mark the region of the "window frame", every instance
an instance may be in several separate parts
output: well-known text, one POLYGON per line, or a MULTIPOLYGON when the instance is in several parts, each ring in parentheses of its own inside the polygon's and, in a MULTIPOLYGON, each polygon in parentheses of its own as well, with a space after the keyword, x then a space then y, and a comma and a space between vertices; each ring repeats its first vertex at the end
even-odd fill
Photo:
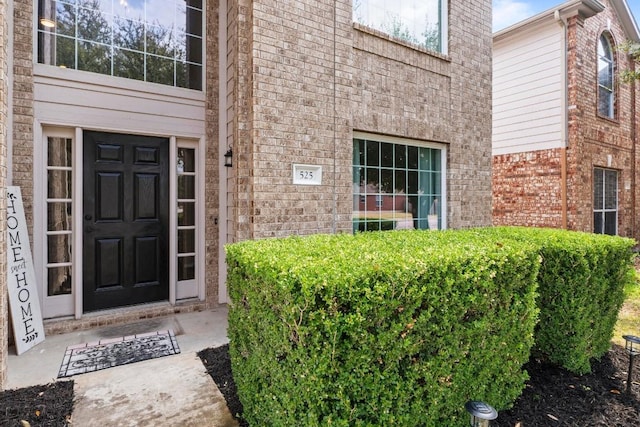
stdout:
MULTIPOLYGON (((353 131, 352 147, 355 155, 355 149, 354 145, 356 140, 360 140, 373 141, 382 144, 386 143, 396 146, 400 145, 410 147, 433 149, 439 151, 439 162, 440 170, 438 171, 440 181, 438 191, 439 199, 437 200, 438 218, 437 230, 447 229, 447 172, 448 168, 447 159, 447 153, 448 147, 446 144, 377 134, 364 132, 353 131)), ((366 168, 371 166, 356 164, 355 158, 352 157, 352 195, 354 205, 352 215, 352 230, 355 232, 356 223, 361 216, 361 211, 356 208, 356 203, 359 206, 362 202, 367 203, 367 194, 361 194, 359 190, 356 192, 357 185, 354 181, 354 172, 355 168, 366 168)), ((376 210, 382 207, 381 197, 382 193, 373 193, 371 202, 376 205, 376 210)), ((416 197, 406 193, 394 193, 389 193, 393 198, 394 207, 395 208, 396 198, 400 194, 409 197, 416 197)), ((428 220, 428 212, 425 218, 420 217, 412 218, 413 224, 411 227, 415 227, 415 222, 428 220)), ((393 225, 393 229, 400 229, 409 228, 406 223, 398 227, 398 222, 393 225)), ((393 222, 404 219, 396 216, 394 208, 393 222)), ((380 215, 380 227, 385 219, 380 215)), ((394 172, 402 169, 394 167, 391 168, 394 172)), ((380 165, 376 167, 380 169, 389 169, 380 165)), ((408 167, 403 170, 409 171, 413 169, 408 167)), ((426 227, 419 227, 425 230, 426 227)))
MULTIPOLYGON (((206 0, 202 0, 202 7, 200 11, 202 16, 200 35, 190 34, 198 37, 200 41, 200 77, 199 82, 200 88, 194 89, 177 85, 178 77, 174 63, 173 84, 157 83, 146 79, 146 64, 142 79, 136 79, 115 75, 113 68, 113 58, 111 59, 110 73, 102 73, 94 71, 88 71, 77 68, 77 48, 75 54, 76 58, 74 68, 66 68, 40 61, 40 46, 41 34, 45 33, 40 23, 41 19, 40 14, 40 1, 56 1, 54 0, 36 0, 33 15, 33 42, 34 68, 42 70, 48 68, 52 71, 41 71, 40 74, 44 75, 57 74, 56 71, 61 68, 70 75, 69 80, 78 81, 83 81, 85 77, 73 77, 73 73, 79 73, 79 75, 96 75, 107 81, 106 85, 120 86, 127 88, 133 85, 138 88, 142 85, 148 85, 150 91, 158 92, 157 86, 159 85, 170 90, 188 91, 194 93, 204 93, 206 88, 207 63, 206 58, 207 5, 206 0), (125 82, 132 82, 131 85, 125 82)), ((84 41, 76 35, 68 38, 76 45, 84 41)), ((147 63, 146 57, 162 58, 150 52, 141 52, 145 57, 144 63, 147 63)), ((104 45, 112 50, 118 48, 112 39, 110 45, 104 45)), ((189 50, 189 43, 185 41, 185 52, 189 50)), ((185 67, 185 76, 189 76, 189 70, 185 67)), ((185 57, 186 67, 192 62, 187 62, 185 57)), ((198 9, 187 5, 186 8, 198 9)), ((174 57, 174 62, 181 62, 174 57)), ((95 78, 86 77, 89 81, 95 78)), ((185 38, 187 33, 185 28, 185 38)))
POLYGON ((605 31, 600 34, 597 41, 596 56, 596 83, 597 87, 596 94, 596 112, 599 117, 611 120, 615 120, 617 116, 616 75, 617 63, 615 53, 615 45, 612 37, 609 32, 605 31), (601 84, 601 72, 600 67, 601 63, 606 63, 607 67, 608 75, 607 79, 611 81, 611 87, 601 84), (606 91, 608 99, 606 101, 607 112, 601 106, 602 100, 602 91, 606 91), (603 50, 601 55, 601 46, 603 50))
POLYGON ((409 45, 419 47, 428 51, 444 55, 448 55, 448 41, 449 37, 448 24, 448 1, 444 0, 438 0, 439 18, 438 27, 439 25, 439 49, 432 49, 423 44, 412 41, 404 37, 394 36, 377 25, 371 25, 358 19, 356 10, 359 6, 355 5, 357 1, 369 1, 367 0, 352 0, 352 20, 355 24, 360 25, 366 28, 369 28, 386 35, 392 39, 400 41, 409 45))
POLYGON ((595 234, 606 234, 607 226, 607 213, 614 213, 615 215, 614 225, 615 230, 613 235, 618 235, 619 205, 619 188, 620 172, 614 169, 601 167, 594 167, 592 183, 593 187, 593 224, 592 229, 595 234), (607 172, 611 173, 611 172, 615 173, 615 188, 614 192, 615 200, 615 208, 607 208, 607 172), (602 174, 602 186, 601 190, 602 198, 599 202, 596 196, 598 193, 596 178, 598 173, 602 174), (596 221, 595 216, 598 214, 602 215, 601 226, 600 230, 596 230, 596 221))

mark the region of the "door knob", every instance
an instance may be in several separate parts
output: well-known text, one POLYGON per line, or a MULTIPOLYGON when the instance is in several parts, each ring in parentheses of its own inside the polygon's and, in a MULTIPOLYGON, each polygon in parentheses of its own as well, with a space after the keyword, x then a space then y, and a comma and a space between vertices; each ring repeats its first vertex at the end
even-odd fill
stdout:
POLYGON ((84 219, 87 220, 91 220, 92 218, 92 216, 87 214, 87 215, 84 216, 84 219))

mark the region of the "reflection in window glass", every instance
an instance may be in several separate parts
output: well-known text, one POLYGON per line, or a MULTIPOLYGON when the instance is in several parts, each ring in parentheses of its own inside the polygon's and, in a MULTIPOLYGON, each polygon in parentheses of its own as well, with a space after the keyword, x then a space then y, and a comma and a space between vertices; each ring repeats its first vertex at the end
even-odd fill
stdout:
POLYGON ((71 138, 47 137, 47 191, 46 208, 47 216, 46 220, 47 228, 47 276, 48 280, 47 287, 48 296, 71 294, 72 210, 72 142, 71 138))
POLYGON ((177 234, 178 240, 177 244, 178 250, 177 259, 178 281, 187 281, 195 279, 196 265, 196 254, 199 236, 200 232, 198 231, 196 213, 197 206, 196 191, 197 176, 196 163, 196 149, 184 146, 177 146, 177 234))
POLYGON ((598 111, 599 115, 609 118, 614 118, 614 59, 611 45, 606 35, 602 34, 599 39, 598 46, 598 111))
POLYGON ((201 1, 183 0, 84 0, 72 1, 38 0, 38 62, 62 67, 198 90, 202 90, 203 40, 203 14, 201 1))
POLYGON ((594 207, 594 233, 614 235, 617 235, 618 195, 618 172, 610 169, 594 168, 593 191, 594 197, 593 201, 594 207))
POLYGON ((355 22, 383 32, 395 38, 400 39, 436 52, 443 52, 443 18, 445 14, 443 10, 443 0, 425 0, 421 1, 409 0, 353 0, 353 18, 355 22))
POLYGON ((189 256, 185 257, 178 257, 178 281, 186 280, 190 280, 195 278, 195 256, 189 256))
POLYGON ((354 196, 353 231, 360 231, 402 229, 442 229, 442 177, 441 150, 436 148, 414 146, 381 142, 375 140, 355 139, 353 155, 353 180, 354 196))

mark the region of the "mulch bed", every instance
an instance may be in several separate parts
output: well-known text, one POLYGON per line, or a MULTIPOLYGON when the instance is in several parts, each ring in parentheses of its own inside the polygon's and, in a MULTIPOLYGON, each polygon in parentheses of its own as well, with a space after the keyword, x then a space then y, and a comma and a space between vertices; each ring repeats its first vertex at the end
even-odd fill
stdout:
POLYGON ((27 426, 35 427, 39 426, 54 427, 69 426, 73 407, 73 381, 67 380, 48 384, 4 391, 0 392, 0 426, 12 427, 16 426, 20 427, 27 426))
MULTIPOLYGON (((501 412, 496 420, 491 423, 491 427, 629 427, 640 426, 640 382, 640 356, 634 365, 632 390, 630 395, 626 394, 626 383, 629 358, 623 347, 613 344, 611 350, 599 361, 593 364, 592 373, 580 377, 565 370, 532 358, 525 366, 530 378, 523 393, 511 410, 501 412)), ((231 411, 243 427, 249 425, 241 419, 242 405, 238 399, 232 374, 227 345, 221 347, 206 349, 198 353, 206 368, 225 398, 231 411)))
MULTIPOLYGON (((613 345, 610 351, 599 361, 594 363, 592 373, 582 376, 577 376, 557 367, 532 358, 525 366, 530 378, 522 395, 511 410, 501 412, 497 420, 492 422, 492 427, 625 427, 640 426, 640 359, 634 364, 632 391, 630 395, 625 392, 629 358, 623 347, 613 345)), ((23 420, 33 426, 72 426, 73 392, 73 381, 58 381, 50 384, 0 392, 0 426, 23 426, 23 420)), ((244 427, 249 425, 241 418, 242 406, 237 396, 227 346, 205 349, 198 353, 205 367, 226 399, 230 410, 244 427)))

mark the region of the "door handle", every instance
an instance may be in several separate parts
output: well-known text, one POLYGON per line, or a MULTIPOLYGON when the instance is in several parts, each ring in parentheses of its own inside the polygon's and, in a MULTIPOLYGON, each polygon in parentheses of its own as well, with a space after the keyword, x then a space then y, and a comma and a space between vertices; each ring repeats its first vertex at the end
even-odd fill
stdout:
POLYGON ((84 219, 88 221, 92 219, 92 216, 87 214, 87 215, 84 216, 84 219))

